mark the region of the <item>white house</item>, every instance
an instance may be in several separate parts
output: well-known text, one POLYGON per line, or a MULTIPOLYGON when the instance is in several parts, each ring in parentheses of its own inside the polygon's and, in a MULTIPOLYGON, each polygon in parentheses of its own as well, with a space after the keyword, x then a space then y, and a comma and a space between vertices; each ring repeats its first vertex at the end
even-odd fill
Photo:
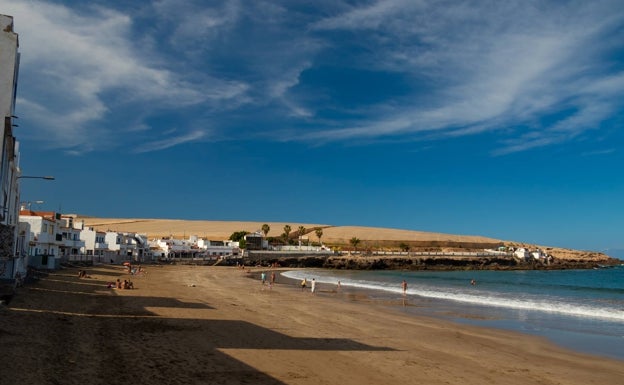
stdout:
POLYGON ((217 257, 238 256, 240 253, 239 242, 234 242, 230 240, 224 241, 215 241, 207 240, 199 238, 196 243, 197 247, 202 251, 201 255, 209 257, 217 257))
POLYGON ((28 224, 30 228, 29 234, 24 234, 25 238, 28 242, 28 264, 36 268, 55 269, 59 267, 60 263, 60 247, 63 245, 61 228, 62 223, 60 214, 53 212, 36 212, 28 210, 20 211, 20 222, 24 222, 28 224))
POLYGON ((523 248, 519 248, 513 252, 515 256, 523 261, 527 261, 530 256, 530 255, 527 249, 523 248))
POLYGON ((120 233, 109 231, 105 233, 104 242, 107 244, 109 252, 106 256, 116 263, 125 261, 142 262, 152 258, 146 236, 141 234, 133 233, 120 233))
POLYGON ((82 225, 74 223, 74 216, 65 216, 61 215, 61 242, 59 254, 62 260, 68 260, 72 261, 81 260, 86 260, 85 245, 85 241, 81 239, 82 225))
POLYGON ((546 254, 540 249, 538 249, 530 253, 532 257, 536 260, 546 259, 546 254))

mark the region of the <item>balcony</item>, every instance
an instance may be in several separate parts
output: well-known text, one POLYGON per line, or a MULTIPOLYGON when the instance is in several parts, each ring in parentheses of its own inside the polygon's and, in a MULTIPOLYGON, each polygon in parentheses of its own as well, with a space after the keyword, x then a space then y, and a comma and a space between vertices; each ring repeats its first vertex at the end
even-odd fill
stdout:
POLYGON ((85 247, 85 241, 81 240, 78 240, 64 239, 62 243, 62 247, 71 248, 81 248, 85 247))

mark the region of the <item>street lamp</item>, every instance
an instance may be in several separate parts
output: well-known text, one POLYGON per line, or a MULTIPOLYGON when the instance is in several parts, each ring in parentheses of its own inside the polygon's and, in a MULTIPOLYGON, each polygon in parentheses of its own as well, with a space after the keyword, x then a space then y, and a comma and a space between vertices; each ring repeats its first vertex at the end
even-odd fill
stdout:
POLYGON ((55 177, 53 176, 19 176, 15 179, 38 179, 51 180, 55 180, 55 177))
POLYGON ((45 202, 42 200, 39 200, 35 201, 29 201, 21 202, 20 205, 22 210, 28 209, 29 210, 31 209, 31 205, 34 203, 35 204, 42 204, 45 202))

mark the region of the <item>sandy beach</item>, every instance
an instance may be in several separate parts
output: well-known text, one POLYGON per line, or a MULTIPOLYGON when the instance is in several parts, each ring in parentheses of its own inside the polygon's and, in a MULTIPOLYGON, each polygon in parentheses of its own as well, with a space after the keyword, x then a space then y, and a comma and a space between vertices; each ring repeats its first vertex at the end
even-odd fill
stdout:
POLYGON ((369 303, 364 296, 336 292, 320 285, 318 294, 313 295, 282 279, 271 289, 248 277, 249 271, 231 267, 161 266, 146 265, 146 275, 132 276, 120 266, 101 266, 87 269, 88 278, 78 278, 78 269, 63 269, 18 289, 8 306, 0 306, 0 342, 5 358, 0 373, 0 383, 47 384, 315 384, 520 384, 620 384, 624 375, 624 364, 620 361, 585 355, 565 350, 536 337, 412 316, 401 312, 402 304, 397 302, 395 308, 369 303), (107 283, 119 279, 132 279, 136 288, 132 290, 108 289, 107 283))

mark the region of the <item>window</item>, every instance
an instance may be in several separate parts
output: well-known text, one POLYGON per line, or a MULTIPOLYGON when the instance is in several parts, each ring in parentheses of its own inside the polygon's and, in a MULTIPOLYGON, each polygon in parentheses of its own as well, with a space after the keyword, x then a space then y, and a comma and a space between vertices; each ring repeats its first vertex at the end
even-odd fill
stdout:
POLYGON ((44 233, 48 231, 48 227, 47 223, 43 223, 42 226, 41 232, 44 233))

